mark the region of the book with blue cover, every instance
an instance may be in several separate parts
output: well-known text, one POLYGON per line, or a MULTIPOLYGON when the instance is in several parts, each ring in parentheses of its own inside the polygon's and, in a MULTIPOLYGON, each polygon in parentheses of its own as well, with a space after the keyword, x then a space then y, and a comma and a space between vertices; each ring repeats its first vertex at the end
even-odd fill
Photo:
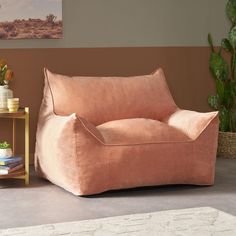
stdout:
POLYGON ((11 157, 9 158, 0 158, 0 166, 3 166, 19 162, 22 162, 23 160, 23 158, 21 157, 11 157))
POLYGON ((0 170, 8 170, 12 169, 17 166, 23 163, 21 162, 23 161, 18 161, 20 162, 11 163, 13 164, 4 165, 0 165, 0 170))

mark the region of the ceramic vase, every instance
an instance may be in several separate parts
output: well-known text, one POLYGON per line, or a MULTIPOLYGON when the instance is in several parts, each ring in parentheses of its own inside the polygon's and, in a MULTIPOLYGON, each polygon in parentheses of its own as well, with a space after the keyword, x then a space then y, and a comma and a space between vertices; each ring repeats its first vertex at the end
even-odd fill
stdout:
POLYGON ((0 149, 0 158, 8 158, 12 157, 12 155, 13 153, 11 148, 8 148, 4 149, 0 149))
POLYGON ((8 85, 0 85, 0 110, 6 110, 8 109, 7 104, 7 99, 9 98, 13 98, 13 91, 8 88, 8 85))

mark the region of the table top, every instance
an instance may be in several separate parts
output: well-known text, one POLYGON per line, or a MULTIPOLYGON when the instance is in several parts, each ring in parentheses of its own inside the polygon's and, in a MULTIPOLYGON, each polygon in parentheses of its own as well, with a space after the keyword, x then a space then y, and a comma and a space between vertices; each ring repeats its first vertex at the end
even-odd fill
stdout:
POLYGON ((12 118, 17 117, 24 116, 25 114, 25 108, 19 108, 17 112, 11 112, 8 110, 0 110, 0 117, 14 117, 12 118))

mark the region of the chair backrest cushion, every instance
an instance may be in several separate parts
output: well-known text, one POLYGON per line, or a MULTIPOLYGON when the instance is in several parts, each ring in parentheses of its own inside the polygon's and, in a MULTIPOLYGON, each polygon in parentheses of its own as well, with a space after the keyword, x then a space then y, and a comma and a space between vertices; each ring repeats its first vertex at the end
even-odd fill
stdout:
POLYGON ((95 125, 98 125, 108 121, 121 119, 136 118, 145 118, 161 120, 175 111, 177 107, 171 95, 162 69, 158 69, 155 73, 148 75, 124 77, 97 77, 77 76, 71 77, 63 75, 55 74, 46 69, 45 70, 45 81, 49 87, 47 96, 51 96, 54 112, 58 115, 68 115, 75 113, 79 116, 86 119, 95 125))

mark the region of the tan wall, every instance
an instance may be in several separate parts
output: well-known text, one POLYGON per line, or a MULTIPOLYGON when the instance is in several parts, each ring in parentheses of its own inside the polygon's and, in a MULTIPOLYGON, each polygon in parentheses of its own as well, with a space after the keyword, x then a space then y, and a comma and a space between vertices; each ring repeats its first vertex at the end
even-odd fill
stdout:
MULTIPOLYGON (((207 98, 208 94, 214 90, 214 84, 208 70, 208 65, 209 49, 206 47, 158 47, 153 48, 116 48, 76 49, 4 49, 0 50, 0 55, 8 61, 15 73, 15 79, 11 86, 16 97, 20 97, 21 105, 30 107, 31 123, 31 152, 34 152, 35 137, 37 118, 43 90, 43 67, 47 67, 54 72, 71 75, 98 75, 102 76, 111 75, 118 75, 122 76, 146 74, 150 73, 159 66, 164 68, 170 88, 177 103, 181 108, 203 111, 208 111, 207 98)), ((0 121, 0 139, 10 139, 9 130, 9 122, 5 121, 0 121)), ((18 153, 23 153, 23 126, 19 124, 17 136, 18 141, 17 146, 18 153)))
POLYGON ((230 25, 225 14, 225 7, 227 0, 63 0, 63 10, 64 38, 60 40, 0 40, 0 48, 53 48, 104 47, 127 47, 150 46, 207 46, 207 35, 209 31, 213 33, 215 41, 219 44, 220 39, 226 36, 230 25))

